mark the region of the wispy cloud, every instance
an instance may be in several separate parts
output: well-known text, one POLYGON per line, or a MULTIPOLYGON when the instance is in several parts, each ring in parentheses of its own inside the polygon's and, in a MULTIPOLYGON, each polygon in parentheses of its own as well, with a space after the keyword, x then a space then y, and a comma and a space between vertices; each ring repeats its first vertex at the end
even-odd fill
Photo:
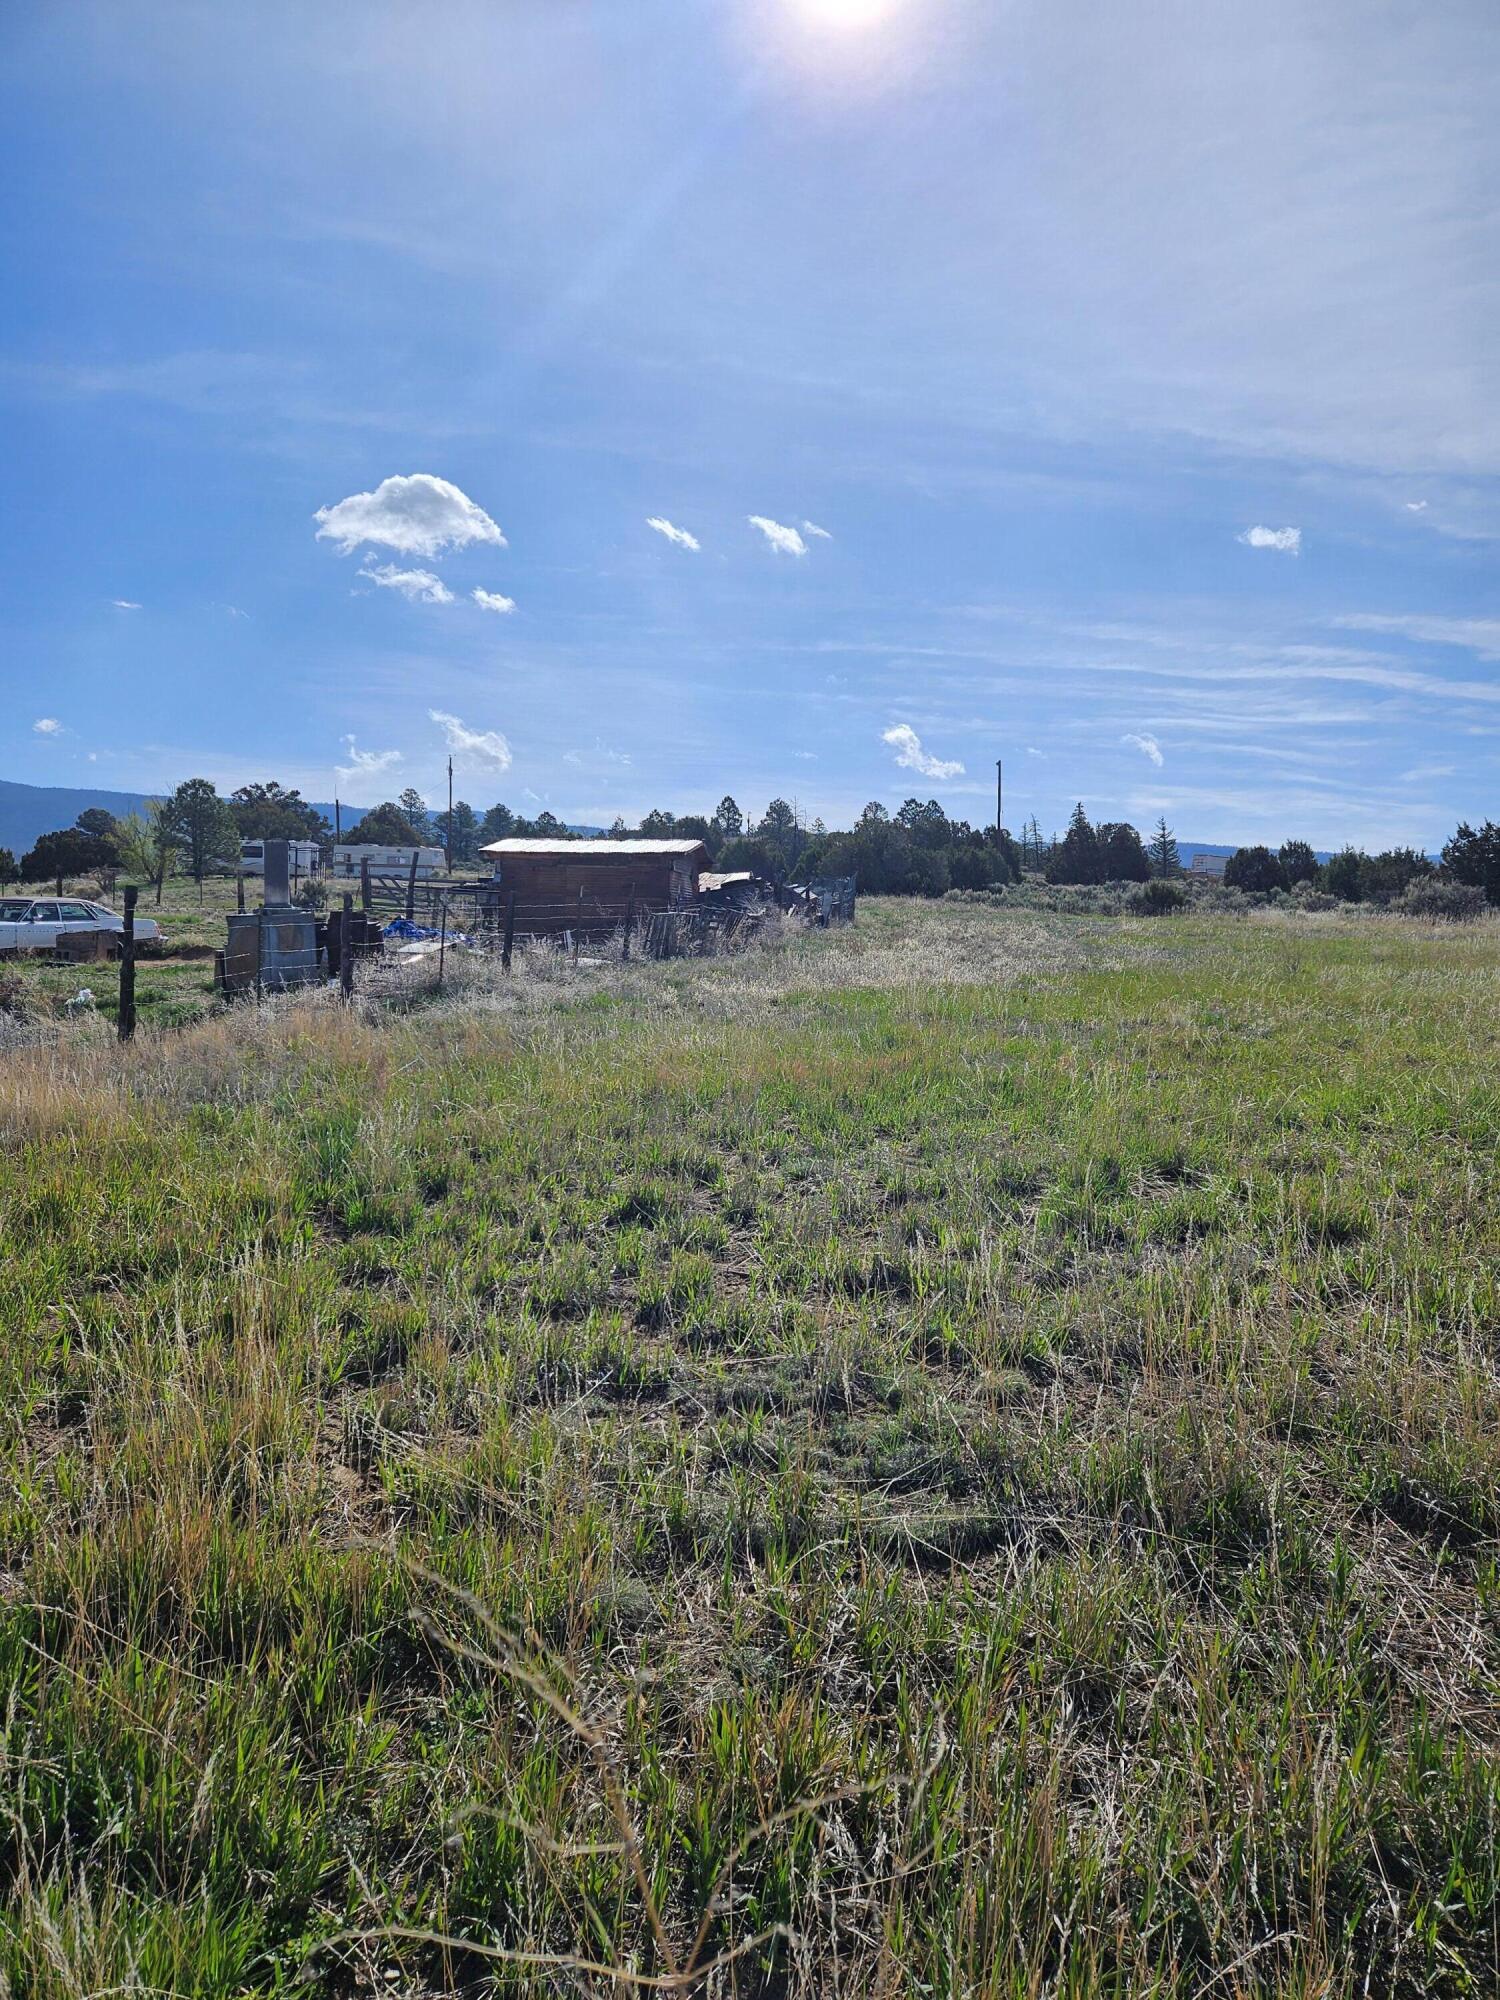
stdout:
POLYGON ((805 534, 821 539, 833 539, 831 532, 807 519, 802 519, 801 528, 805 534))
POLYGON ((110 600, 111 607, 124 611, 139 611, 143 606, 136 601, 117 599, 110 600))
POLYGON ((1028 757, 1045 760, 1047 753, 1036 747, 1032 746, 1027 746, 1026 753, 1028 757))
POLYGON ((1341 615, 1332 622, 1340 628, 1393 635, 1420 642, 1448 645, 1467 649, 1486 659, 1500 659, 1500 618, 1455 618, 1422 614, 1360 614, 1341 615))
POLYGON ((472 600, 483 610, 502 615, 512 613, 515 608, 515 600, 502 594, 475 587, 471 593, 472 600))
POLYGON ((1415 766, 1400 773, 1398 783, 1417 783, 1443 779, 1455 775, 1457 767, 1449 763, 1428 763, 1415 766))
POLYGON ((32 724, 33 732, 41 736, 54 737, 64 733, 64 726, 58 718, 44 716, 36 719, 32 724))
POLYGON ((687 530, 677 526, 664 517, 648 517, 646 525, 670 542, 684 549, 695 552, 699 551, 701 545, 697 537, 687 530))
POLYGON ((1289 527, 1278 529, 1257 525, 1249 528, 1237 537, 1240 542, 1252 548, 1272 550, 1293 555, 1300 555, 1301 541, 1301 528, 1289 527))
POLYGON ((807 546, 801 533, 795 528, 778 522, 768 517, 752 515, 747 519, 766 539, 773 551, 801 558, 807 554, 807 546))
POLYGON ((1414 501, 1409 501, 1405 503, 1406 510, 1416 513, 1426 511, 1429 503, 1426 499, 1414 501))
POLYGON ((1123 744, 1138 750, 1149 759, 1152 764, 1159 768, 1164 765, 1164 757, 1159 743, 1155 736, 1144 732, 1126 732, 1120 739, 1123 744))
POLYGON ((368 542, 429 559, 446 549, 478 543, 506 546, 506 539, 493 518, 451 482, 430 474, 386 477, 373 491, 355 494, 315 512, 317 538, 333 540, 345 556, 368 542))
POLYGON ((882 733, 882 740, 895 751, 897 765, 911 769, 928 778, 942 780, 962 775, 966 769, 961 761, 941 759, 925 749, 916 731, 909 724, 892 725, 882 733))
POLYGON ((498 731, 482 731, 471 729, 458 716, 431 708, 429 718, 443 729, 448 751, 471 769, 504 774, 514 761, 508 740, 498 731))
POLYGON ((355 737, 351 734, 342 739, 347 748, 347 760, 334 767, 340 779, 372 779, 382 775, 401 762, 402 754, 399 750, 365 751, 358 749, 355 737))
POLYGON ((420 569, 401 570, 391 563, 377 567, 363 566, 357 573, 383 589, 395 589, 410 602, 445 604, 454 602, 453 594, 435 573, 420 569))

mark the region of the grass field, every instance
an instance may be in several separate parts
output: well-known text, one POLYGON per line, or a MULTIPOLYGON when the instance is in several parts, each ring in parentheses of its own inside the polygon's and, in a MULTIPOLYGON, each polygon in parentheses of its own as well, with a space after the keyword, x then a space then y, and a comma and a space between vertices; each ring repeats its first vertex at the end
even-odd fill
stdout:
POLYGON ((442 1992, 1161 1996, 1489 1994, 1500 1988, 1500 1293, 1500 932, 1304 918, 1086 921, 955 906, 865 905, 857 927, 725 961, 469 981, 448 1004, 378 1017, 317 1001, 113 1044, 101 1028, 0 1067, 4 1433, 0 1505, 0 1965, 14 1995, 442 1992))

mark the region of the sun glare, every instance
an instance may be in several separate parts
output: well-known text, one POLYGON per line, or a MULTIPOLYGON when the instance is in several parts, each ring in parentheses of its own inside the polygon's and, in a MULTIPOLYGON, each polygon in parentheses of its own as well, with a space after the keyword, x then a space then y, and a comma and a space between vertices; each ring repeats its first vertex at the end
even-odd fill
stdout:
POLYGON ((793 0, 794 8, 810 26, 841 32, 855 32, 875 26, 893 12, 897 0, 793 0))

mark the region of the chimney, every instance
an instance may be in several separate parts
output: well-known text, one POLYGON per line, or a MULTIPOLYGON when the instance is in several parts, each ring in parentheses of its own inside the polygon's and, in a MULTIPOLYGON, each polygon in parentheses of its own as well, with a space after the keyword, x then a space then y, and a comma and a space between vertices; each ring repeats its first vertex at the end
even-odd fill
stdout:
POLYGON ((264 856, 264 902, 266 906, 285 906, 290 904, 289 845, 286 839, 266 839, 263 844, 264 856))

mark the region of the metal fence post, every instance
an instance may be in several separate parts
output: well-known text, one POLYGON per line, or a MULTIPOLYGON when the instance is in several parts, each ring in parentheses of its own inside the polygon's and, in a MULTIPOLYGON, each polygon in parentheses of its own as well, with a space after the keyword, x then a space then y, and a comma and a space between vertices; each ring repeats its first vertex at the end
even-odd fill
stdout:
POLYGON ((420 850, 413 848, 407 884, 405 916, 408 922, 414 921, 415 913, 415 893, 420 850))
POLYGON ((342 1001, 346 1004, 352 1002, 354 986, 353 919, 353 893, 345 892, 342 897, 339 975, 342 1001))
POLYGON ((441 900, 440 918, 439 960, 437 978, 437 990, 441 992, 443 988, 448 908, 447 899, 445 895, 441 900))
POLYGON ((117 1016, 118 1038, 123 1042, 132 1039, 136 1026, 135 981, 135 917, 138 888, 129 885, 123 892, 124 908, 117 1016))
POLYGON ((516 899, 514 892, 510 892, 507 899, 502 954, 502 969, 507 975, 511 971, 516 899))

